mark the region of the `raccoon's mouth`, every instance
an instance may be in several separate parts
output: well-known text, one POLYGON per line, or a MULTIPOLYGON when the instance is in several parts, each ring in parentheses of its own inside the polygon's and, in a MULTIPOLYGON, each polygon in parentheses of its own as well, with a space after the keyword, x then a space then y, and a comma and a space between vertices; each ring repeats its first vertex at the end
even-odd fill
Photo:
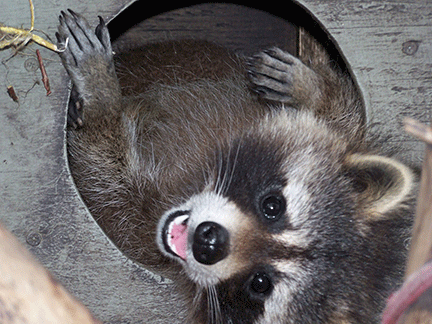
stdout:
POLYGON ((161 234, 162 236, 162 240, 165 250, 173 255, 182 259, 182 260, 186 260, 187 253, 188 235, 188 229, 189 213, 186 211, 179 211, 169 216, 165 223, 161 234))

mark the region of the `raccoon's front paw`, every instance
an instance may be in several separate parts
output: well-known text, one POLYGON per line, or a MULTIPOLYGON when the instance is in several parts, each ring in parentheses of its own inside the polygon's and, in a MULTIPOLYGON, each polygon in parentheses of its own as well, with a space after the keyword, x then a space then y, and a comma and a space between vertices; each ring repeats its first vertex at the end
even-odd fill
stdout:
POLYGON ((59 17, 60 24, 56 35, 59 47, 66 48, 59 54, 63 64, 72 80, 74 90, 71 97, 68 119, 78 125, 82 124, 82 106, 88 106, 93 101, 104 101, 108 100, 106 94, 111 93, 115 98, 119 93, 118 82, 115 72, 112 49, 108 29, 103 19, 99 16, 99 23, 94 32, 88 22, 80 15, 69 9, 67 14, 62 11, 59 17))
POLYGON ((276 47, 261 52, 250 59, 247 64, 248 68, 248 75, 252 84, 252 90, 259 94, 264 99, 280 102, 293 104, 301 100, 304 81, 305 78, 314 78, 315 74, 311 69, 304 65, 301 61, 290 54, 276 47))
POLYGON ((66 49, 59 53, 63 63, 79 93, 82 97, 86 91, 86 81, 93 76, 99 77, 103 75, 93 75, 100 72, 93 70, 90 65, 97 63, 106 63, 107 66, 113 65, 113 58, 111 45, 108 30, 103 19, 99 17, 100 21, 94 32, 88 22, 80 15, 68 9, 69 14, 62 11, 59 17, 60 24, 56 35, 59 46, 66 49))

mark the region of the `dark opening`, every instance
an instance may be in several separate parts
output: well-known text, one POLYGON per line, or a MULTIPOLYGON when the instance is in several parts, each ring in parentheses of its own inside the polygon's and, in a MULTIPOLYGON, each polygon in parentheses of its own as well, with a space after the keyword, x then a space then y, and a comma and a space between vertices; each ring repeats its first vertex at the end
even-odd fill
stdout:
POLYGON ((348 70, 343 57, 324 29, 304 8, 293 2, 274 4, 266 4, 259 9, 250 6, 246 7, 235 3, 195 3, 153 4, 149 6, 148 2, 141 0, 132 4, 113 20, 109 23, 109 27, 115 50, 120 51, 133 47, 137 47, 142 44, 167 40, 187 38, 203 39, 216 42, 244 55, 251 55, 266 48, 277 46, 295 55, 299 53, 299 29, 305 30, 324 46, 330 57, 332 62, 343 70, 348 70))

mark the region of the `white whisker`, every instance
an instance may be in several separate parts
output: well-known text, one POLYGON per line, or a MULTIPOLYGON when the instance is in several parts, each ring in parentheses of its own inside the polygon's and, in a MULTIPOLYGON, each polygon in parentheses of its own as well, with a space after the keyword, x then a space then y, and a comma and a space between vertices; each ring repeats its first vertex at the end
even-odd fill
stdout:
POLYGON ((217 290, 216 290, 215 286, 209 286, 207 289, 208 311, 209 324, 217 324, 221 323, 222 319, 221 315, 221 311, 217 294, 217 290))
POLYGON ((218 150, 217 151, 216 164, 218 165, 218 169, 217 171, 216 178, 215 191, 218 195, 221 194, 222 187, 221 176, 223 165, 223 157, 222 150, 220 149, 218 150))
MULTIPOLYGON (((241 147, 241 143, 239 142, 237 146, 237 149, 232 166, 231 173, 229 177, 227 182, 224 185, 224 189, 222 193, 225 193, 228 189, 231 184, 234 174, 236 166, 237 166, 237 161, 239 153, 241 147)), ((228 167, 226 172, 228 172, 228 167)), ((228 158, 229 160, 229 157, 228 158)))

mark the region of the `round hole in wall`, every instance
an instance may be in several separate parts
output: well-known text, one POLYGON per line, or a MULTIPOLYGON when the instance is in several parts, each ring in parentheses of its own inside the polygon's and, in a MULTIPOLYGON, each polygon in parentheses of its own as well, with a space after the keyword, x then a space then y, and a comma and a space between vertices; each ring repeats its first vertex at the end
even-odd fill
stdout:
MULTIPOLYGON (((283 15, 277 16, 271 13, 278 13, 274 8, 268 12, 234 4, 220 3, 209 3, 177 8, 167 11, 167 7, 162 8, 154 7, 148 10, 144 1, 137 1, 118 15, 109 25, 114 51, 120 53, 148 44, 167 40, 194 39, 202 39, 217 43, 241 55, 250 56, 264 49, 276 46, 305 60, 326 60, 349 74, 349 70, 342 55, 334 43, 316 20, 312 17, 301 7, 293 3, 288 5, 284 4, 283 15), (136 12, 145 13, 137 18, 136 12)), ((96 218, 100 225, 117 246, 134 260, 141 261, 145 259, 142 251, 131 252, 129 245, 137 245, 126 239, 121 239, 116 231, 128 231, 123 218, 116 223, 103 221, 104 216, 111 212, 110 208, 105 208, 96 218)), ((153 240, 155 236, 154 228, 148 231, 143 239, 153 240)), ((141 226, 145 227, 141 220, 137 220, 128 225, 131 229, 141 226)), ((145 210, 139 210, 135 212, 145 214, 145 210)), ((129 191, 120 195, 132 195, 129 191)), ((136 233, 130 236, 136 238, 136 233)), ((117 211, 116 206, 111 209, 117 211)))

